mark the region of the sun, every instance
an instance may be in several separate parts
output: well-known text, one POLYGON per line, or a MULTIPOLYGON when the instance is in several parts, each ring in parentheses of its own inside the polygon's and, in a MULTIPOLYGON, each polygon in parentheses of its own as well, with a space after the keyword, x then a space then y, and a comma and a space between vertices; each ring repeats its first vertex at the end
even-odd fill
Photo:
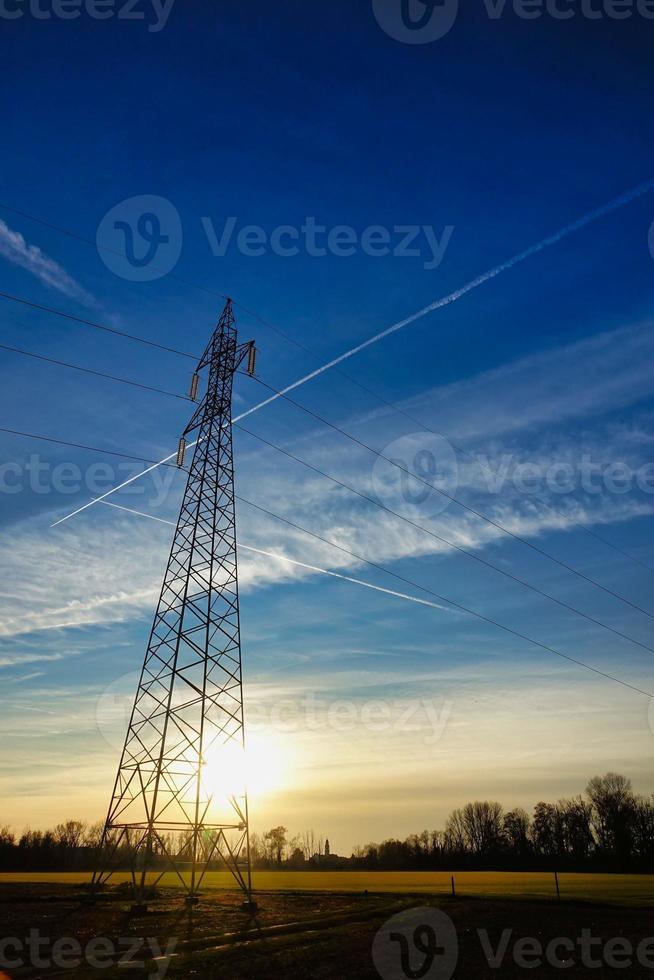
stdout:
POLYGON ((233 797, 241 797, 247 792, 249 799, 262 797, 280 789, 287 783, 290 769, 289 751, 279 739, 259 732, 249 737, 246 748, 233 740, 223 744, 214 744, 205 751, 202 769, 202 785, 206 796, 217 800, 233 797))

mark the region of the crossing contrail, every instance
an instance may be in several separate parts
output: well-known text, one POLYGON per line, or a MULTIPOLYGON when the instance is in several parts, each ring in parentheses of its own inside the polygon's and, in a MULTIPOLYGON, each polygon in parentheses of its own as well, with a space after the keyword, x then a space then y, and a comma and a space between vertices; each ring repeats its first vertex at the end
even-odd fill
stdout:
MULTIPOLYGON (((430 313, 450 305, 477 288, 590 224, 626 205, 654 189, 653 178, 612 199, 556 232, 478 276, 456 290, 435 301, 350 349, 243 412, 231 421, 235 423, 262 409, 285 395, 342 363, 351 357, 422 318, 430 313)), ((51 525, 55 527, 105 499, 160 466, 176 457, 176 452, 168 456, 68 514, 51 525)), ((197 440, 188 446, 196 445, 197 440)))
MULTIPOLYGON (((255 553, 311 571, 329 576, 379 592, 390 596, 451 613, 451 608, 444 605, 408 594, 382 587, 360 579, 293 559, 288 557, 251 546, 239 544, 238 549, 255 553)), ((131 514, 176 527, 175 522, 163 519, 150 514, 127 507, 107 502, 106 505, 131 514)))
MULTIPOLYGON (((239 550, 247 550, 277 560, 285 562, 319 573, 347 581, 354 584, 401 599, 451 613, 461 612, 481 620, 571 663, 647 697, 652 700, 654 696, 651 692, 646 691, 586 663, 561 652, 531 637, 456 602, 443 597, 444 602, 451 602, 450 606, 444 605, 376 585, 372 583, 306 563, 251 546, 238 544, 239 550)), ((130 508, 107 502, 107 506, 162 523, 175 526, 173 522, 130 508)))
POLYGON ((589 224, 627 204, 654 189, 654 178, 613 199, 606 204, 592 211, 532 246, 482 274, 451 293, 435 301, 413 314, 396 323, 316 369, 253 407, 238 417, 238 421, 255 412, 307 382, 315 378, 372 345, 400 330, 430 313, 452 304, 470 292, 527 259, 553 245, 589 224))
POLYGON ((269 552, 255 547, 239 544, 239 550, 244 550, 252 552, 306 569, 310 571, 323 574, 398 598, 443 611, 449 612, 453 611, 449 607, 408 594, 382 587, 369 582, 289 558, 284 555, 269 552))

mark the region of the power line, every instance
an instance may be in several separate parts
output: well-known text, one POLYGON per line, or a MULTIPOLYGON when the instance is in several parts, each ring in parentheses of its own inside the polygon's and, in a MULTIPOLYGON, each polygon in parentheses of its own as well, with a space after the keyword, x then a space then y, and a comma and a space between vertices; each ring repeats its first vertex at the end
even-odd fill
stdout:
MULTIPOLYGON (((239 495, 235 495, 238 500, 276 520, 281 522, 334 548, 361 562, 395 578, 410 586, 426 593, 440 602, 499 629, 517 638, 525 641, 556 656, 651 699, 654 695, 616 676, 603 671, 520 632, 466 606, 410 580, 371 560, 367 559, 327 538, 271 511, 239 495)), ((155 520, 161 520, 150 515, 113 504, 108 504, 122 510, 155 520)))
POLYGON ((189 397, 157 387, 130 380, 68 362, 59 360, 4 344, 0 344, 0 349, 43 361, 54 365, 71 369, 115 382, 187 401, 192 401, 189 397))
MULTIPOLYGON (((292 399, 286 393, 287 389, 279 391, 257 376, 253 376, 261 385, 273 392, 273 396, 251 407, 231 420, 235 424, 280 397, 301 410, 344 436, 368 451, 391 464, 430 489, 437 492, 523 544, 527 547, 592 585, 652 619, 653 615, 637 604, 550 554, 524 538, 445 492, 361 441, 340 427, 292 399)), ((103 502, 110 496, 158 467, 169 462, 178 454, 174 452, 153 464, 141 473, 136 474, 83 505, 68 513, 50 526, 55 527, 61 524, 98 503, 103 502)), ((196 444, 190 443, 189 448, 196 444)))
MULTIPOLYGON (((0 209, 19 216, 69 237, 80 242, 91 246, 95 250, 105 252, 124 259, 124 253, 116 249, 101 244, 78 233, 59 225, 53 223, 22 210, 12 207, 0 202, 0 209)), ((149 267, 155 271, 159 271, 182 284, 198 289, 208 294, 227 301, 231 297, 191 281, 154 263, 150 263, 149 267)))
MULTIPOLYGON (((492 470, 474 455, 455 443, 450 437, 428 426, 395 403, 391 401, 340 368, 335 368, 338 374, 386 407, 403 416, 426 432, 446 439, 452 448, 463 456, 471 460, 492 475, 492 470)), ((542 494, 537 496, 551 512, 556 514, 630 561, 653 573, 654 568, 609 540, 584 524, 550 504, 542 494)), ((269 321, 240 304, 234 301, 247 314, 317 360, 321 360, 321 356, 307 346, 273 325, 269 321)))
POLYGON ((449 294, 433 302, 356 345, 287 386, 267 400, 254 407, 251 411, 256 411, 280 397, 308 382, 337 367, 346 360, 429 314, 452 304, 475 289, 569 235, 654 189, 654 180, 649 180, 590 212, 541 241, 488 270, 449 294))
MULTIPOLYGON (((127 454, 98 447, 86 445, 45 436, 5 427, 0 427, 0 432, 2 432, 27 438, 42 441, 72 448, 76 448, 89 451, 100 454, 114 456, 145 463, 152 463, 152 460, 138 456, 127 454)), ((179 468, 175 466, 171 468, 179 468)))
MULTIPOLYGON (((124 258, 122 251, 101 245, 95 241, 62 226, 53 223, 20 209, 15 208, 0 202, 0 209, 16 215, 92 247, 99 251, 103 251, 124 258)), ((233 299, 233 305, 238 307, 245 313, 290 343, 319 359, 319 356, 310 349, 280 328, 270 323, 238 301, 233 299)), ((183 284, 212 296, 225 300, 229 299, 227 295, 185 278, 176 273, 161 269, 165 273, 173 279, 183 284)), ((157 271, 157 266, 151 263, 151 268, 157 271)))
POLYGON ((566 660, 620 684, 649 698, 653 695, 610 674, 604 672, 557 650, 549 645, 545 644, 453 600, 421 585, 349 550, 338 544, 255 503, 237 495, 237 499, 246 504, 291 527, 315 538, 358 560, 366 563, 414 588, 417 588, 461 611, 566 660))
POLYGON ((88 320, 58 309, 33 302, 24 298, 0 291, 1 298, 63 318, 103 331, 170 353, 189 358, 197 362, 197 356, 181 350, 163 345, 136 335, 128 333, 98 322, 88 320))
POLYGON ((246 428, 239 423, 236 427, 278 452, 299 463, 328 480, 419 530, 427 534, 456 551, 513 581, 546 599, 627 641, 642 648, 654 655, 654 647, 632 637, 580 610, 568 603, 550 594, 475 553, 457 544, 443 536, 393 510, 374 498, 332 476, 321 469, 246 428))
MULTIPOLYGON (((146 469, 139 473, 133 475, 126 480, 115 486, 99 496, 82 505, 53 523, 50 527, 55 527, 65 522, 98 503, 105 501, 108 497, 156 469, 158 466, 167 464, 172 460, 177 458, 178 450, 155 462, 146 469)), ((253 411, 249 410, 231 420, 234 423, 248 415, 253 411)), ((191 448, 196 445, 197 440, 188 443, 187 448, 191 448)))
MULTIPOLYGON (((471 280, 453 292, 439 299, 382 331, 323 365, 316 371, 295 383, 295 387, 332 368, 362 350, 430 313, 453 303, 468 293, 501 274, 599 219, 628 204, 654 189, 654 180, 650 179, 614 198, 605 204, 594 209, 529 247, 471 280)), ((78 234, 19 210, 0 203, 0 207, 76 239, 102 251, 106 251, 123 257, 122 253, 107 247, 78 234)), ((226 300, 225 295, 171 273, 171 278, 226 300)))
MULTIPOLYGON (((606 593, 630 606, 652 619, 654 615, 625 597, 598 582, 589 576, 507 528, 503 525, 466 504, 458 498, 441 489, 369 445, 331 421, 293 399, 282 391, 276 394, 307 414, 345 437, 362 448, 388 463, 435 492, 466 510, 485 522, 513 538, 532 550, 606 593)), ((274 388, 257 376, 253 376, 255 380, 271 391, 276 392, 274 388)), ((237 422, 251 413, 247 411, 233 421, 237 422)))
MULTIPOLYGON (((548 600, 627 641, 654 654, 654 648, 603 622, 519 577, 477 554, 466 549, 445 537, 393 510, 380 502, 332 476, 319 468, 255 433, 236 422, 238 428, 276 451, 301 464, 346 490, 371 503, 390 514, 459 552, 548 600)), ((95 447, 79 446, 77 447, 90 449, 95 451, 95 447)), ((650 617, 646 610, 640 610, 650 617)), ((139 460, 145 462, 152 462, 149 460, 139 460)))
MULTIPOLYGON (((474 462, 493 476, 491 468, 477 457, 454 442, 450 436, 428 426, 395 403, 390 401, 376 391, 337 367, 335 372, 386 407, 403 416, 426 432, 445 439, 454 450, 474 462)), ((654 574, 654 568, 563 511, 556 508, 541 494, 537 496, 549 511, 561 517, 567 522, 583 531, 622 556, 654 574)), ((313 350, 277 328, 267 320, 234 301, 234 303, 259 322, 277 332, 290 342, 319 361, 321 357, 313 350)))
POLYGON ((143 517, 169 526, 176 527, 175 522, 166 519, 160 518, 150 514, 110 502, 102 502, 107 506, 117 510, 123 511, 134 515, 143 517))
MULTIPOLYGON (((99 324, 50 307, 46 307, 0 291, 0 297, 20 303, 89 326, 184 357, 197 360, 196 356, 99 324)), ((493 472, 472 454, 455 443, 447 436, 431 428, 397 405, 389 401, 370 388, 338 368, 339 374, 387 407, 402 415, 425 431, 446 439, 454 450, 475 462, 489 472, 493 472)), ((151 386, 141 384, 46 357, 1 344, 0 348, 27 356, 38 358, 51 363, 89 373, 111 380, 187 400, 184 396, 151 386)), ((556 508, 540 496, 547 509, 563 518, 618 553, 649 571, 654 572, 654 568, 610 541, 595 531, 556 508)), ((255 319, 278 333, 291 343, 319 360, 318 355, 309 348, 236 301, 234 303, 255 319)), ((79 237, 62 229, 56 229, 75 237, 79 237)), ((276 391, 278 397, 283 397, 283 392, 276 391)), ((50 227, 45 221, 40 223, 50 227)))
MULTIPOLYGON (((90 246, 97 250, 123 258, 123 253, 92 240, 60 225, 55 224, 25 211, 0 202, 0 209, 16 215, 90 246)), ((233 304, 249 316, 288 342, 316 359, 321 360, 320 355, 282 329, 251 310, 238 300, 232 299, 233 304)), ((171 278, 190 287, 224 300, 228 299, 227 295, 181 276, 176 273, 162 270, 171 278)), ((354 384, 359 384, 356 380, 341 370, 336 371, 354 384)), ((152 263, 151 267, 156 270, 156 266, 152 263)))
MULTIPOLYGON (((426 432, 445 439, 454 450, 478 465, 492 476, 493 474, 491 468, 476 456, 455 443, 450 436, 428 426, 399 406, 389 401, 373 390, 357 381, 341 371, 340 373, 377 400, 382 404, 403 416, 426 432)), ((540 500, 549 511, 561 517, 567 522, 583 531, 627 559, 647 570, 654 573, 654 568, 609 540, 578 520, 549 503, 542 494, 535 494, 536 498, 540 500)))
MULTIPOLYGON (((654 189, 654 181, 649 180, 588 213, 552 235, 477 278, 455 292, 373 337, 277 393, 278 397, 332 367, 341 375, 386 406, 404 416, 426 431, 436 435, 440 435, 410 414, 349 375, 336 365, 364 348, 414 321, 432 310, 451 303, 484 282, 496 277, 499 273, 528 258, 565 237, 654 189)), ((0 203, 0 208, 56 231, 98 249, 122 256, 121 252, 104 246, 75 232, 19 209, 0 203)), ((554 507, 541 497, 547 508, 616 552, 651 572, 654 568, 608 540, 595 531, 554 507)), ((321 359, 313 350, 237 301, 233 301, 236 305, 253 318, 317 360, 321 359)), ((228 298, 223 294, 170 272, 171 277, 191 287, 224 299, 228 298)), ((452 442, 453 449, 478 462, 474 456, 452 442)), ((163 348, 187 357, 194 356, 169 348, 163 348)), ((270 403, 264 402, 252 409, 250 413, 270 403)))
MULTIPOLYGON (((281 561, 315 572, 365 587, 372 590, 443 611, 450 611, 443 605, 408 594, 389 589, 357 578, 303 562, 258 548, 240 543, 237 547, 239 551, 243 550, 258 554, 281 561)), ((137 516, 143 517, 175 528, 175 522, 160 518, 147 513, 106 501, 104 505, 137 516)))

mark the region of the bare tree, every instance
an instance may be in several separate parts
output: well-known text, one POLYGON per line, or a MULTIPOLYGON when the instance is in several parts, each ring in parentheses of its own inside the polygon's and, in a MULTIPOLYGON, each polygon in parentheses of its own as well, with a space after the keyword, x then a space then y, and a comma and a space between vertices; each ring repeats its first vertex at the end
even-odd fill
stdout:
POLYGON ((647 799, 638 796, 635 800, 633 823, 633 854, 641 861, 651 862, 654 857, 654 797, 647 799))
POLYGON ((451 814, 447 822, 445 830, 445 845, 447 849, 455 853, 461 853, 465 852, 467 845, 467 838, 462 809, 455 809, 451 814))
POLYGON ((301 844, 304 854, 305 860, 310 860, 316 852, 316 837, 314 829, 306 830, 301 834, 301 844))
POLYGON ((503 838, 510 851, 517 856, 524 856, 529 852, 530 846, 530 837, 531 821, 529 816, 524 809, 517 808, 504 815, 503 824, 503 838))
POLYGON ((592 827, 592 806, 581 797, 577 797, 572 799, 559 801, 558 805, 563 837, 563 844, 566 854, 578 861, 586 859, 592 853, 594 842, 592 827))
POLYGON ((101 842, 104 829, 104 821, 98 821, 88 826, 84 834, 83 845, 90 848, 98 848, 101 842))
POLYGON ((614 773, 607 773, 604 777, 596 776, 588 784, 586 792, 593 806, 593 825, 600 849, 619 858, 627 858, 631 851, 631 825, 633 821, 635 802, 631 781, 624 776, 614 773))
POLYGON ((57 844, 67 849, 75 850, 80 847, 85 835, 87 825, 83 822, 78 820, 69 820, 64 823, 60 823, 55 827, 54 836, 57 844))
POLYGON ((503 808, 500 803, 485 801, 479 801, 465 805, 462 812, 462 821, 468 850, 477 855, 488 855, 500 849, 502 841, 503 815, 503 808))
POLYGON ((264 839, 268 845, 270 856, 275 859, 277 864, 281 865, 287 842, 286 834, 289 832, 286 827, 280 825, 270 830, 264 834, 264 839))

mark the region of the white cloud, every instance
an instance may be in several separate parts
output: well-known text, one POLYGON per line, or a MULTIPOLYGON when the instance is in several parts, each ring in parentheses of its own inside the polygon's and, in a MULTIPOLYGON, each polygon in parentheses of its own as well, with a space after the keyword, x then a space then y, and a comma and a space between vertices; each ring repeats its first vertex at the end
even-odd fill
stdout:
MULTIPOLYGON (((93 517, 51 531, 32 519, 0 533, 0 577, 12 585, 0 602, 0 639, 34 632, 131 621, 154 610, 174 528, 100 507, 93 517)), ((257 484, 266 488, 265 506, 370 561, 392 568, 400 560, 453 555, 451 547, 429 534, 313 477, 302 478, 298 469, 280 473, 276 457, 259 457, 257 484)), ((239 507, 239 539, 245 544, 321 567, 352 574, 404 592, 416 591, 404 583, 379 578, 379 572, 354 557, 241 503, 239 507)), ((506 496, 484 497, 483 510, 513 533, 529 539, 575 527, 543 502, 511 493, 506 496)), ((402 501, 392 502, 411 519, 474 553, 507 539, 502 530, 451 504, 441 513, 402 507, 402 501)), ((240 588, 245 592, 272 585, 315 579, 316 572, 243 551, 239 563, 240 588)), ((569 503, 575 520, 591 526, 622 522, 654 512, 653 501, 603 495, 590 504, 576 499, 569 503)), ((370 473, 360 470, 346 475, 352 484, 370 492, 370 473)), ((38 659, 36 655, 10 652, 0 662, 2 667, 38 659)), ((502 583, 499 576, 490 571, 490 584, 502 583)), ((389 598, 381 601, 401 607, 401 600, 389 598)), ((321 464, 333 471, 324 453, 321 464)), ((247 469, 241 478, 249 484, 247 469)), ((418 571, 408 577, 424 578, 418 571)))
MULTIPOLYGON (((654 389, 650 365, 654 354, 654 333, 652 321, 600 333, 570 344, 539 352, 456 382, 425 391, 403 403, 403 408, 437 430, 456 439, 474 439, 550 424, 556 424, 568 419, 594 416, 632 404, 652 395, 654 389)), ((385 414, 382 410, 374 415, 385 414)))
MULTIPOLYGON (((26 664, 41 662, 53 662, 63 659, 63 655, 59 654, 45 655, 46 654, 19 653, 15 654, 0 655, 0 668, 11 667, 26 664)), ((25 680, 29 677, 39 676, 35 673, 19 679, 25 680)))
MULTIPOLYGON (((155 525, 145 528, 137 522, 128 528, 122 523, 100 526, 81 523, 66 534, 45 530, 40 521, 29 520, 0 533, 0 577, 11 585, 0 601, 0 637, 8 638, 41 630, 52 630, 129 620, 154 605, 165 559, 166 532, 155 525)), ((36 659, 31 653, 21 654, 11 652, 12 663, 36 659)))
MULTIPOLYGON (((633 467, 646 458, 648 445, 637 434, 647 430, 648 419, 588 424, 585 429, 554 425, 558 415, 599 411, 645 395, 651 387, 646 351, 654 342, 647 330, 637 327, 620 330, 528 358, 422 396, 451 415, 461 407, 462 428, 471 433, 473 417, 485 420, 487 435, 514 426, 510 434, 494 438, 487 454, 493 469, 507 449, 519 460, 532 459, 544 467, 553 462, 575 463, 584 451, 605 462, 626 458, 633 467), (541 431, 525 439, 523 427, 541 425, 541 431), (560 391, 557 404, 551 404, 552 384, 560 391), (501 406, 493 417, 486 405, 501 406), (584 385, 572 383, 583 376, 584 385)), ((30 520, 0 533, 0 576, 13 590, 0 604, 0 637, 9 638, 34 631, 129 621, 154 609, 173 528, 99 507, 92 514, 53 531, 30 520)), ((270 450, 250 452, 251 440, 239 445, 239 490, 265 507, 374 562, 389 566, 404 559, 452 555, 452 549, 432 536, 384 512, 270 450)), ((509 482, 500 493, 489 493, 486 479, 478 464, 460 460, 456 495, 517 535, 531 539, 575 528, 559 511, 590 527, 623 522, 654 513, 654 498, 641 494, 559 495, 546 491, 543 498, 520 493, 509 482)), ((239 503, 239 539, 244 543, 301 561, 379 581, 379 573, 342 551, 239 503)), ((504 532, 452 503, 408 508, 391 480, 383 503, 473 552, 507 539, 504 532)), ((320 428, 297 436, 298 454, 372 497, 384 487, 373 479, 374 457, 320 428)), ((310 571, 249 553, 240 556, 240 584, 245 591, 280 583, 306 580, 310 571)), ((389 436, 388 416, 369 415, 364 424, 389 436)), ((176 492, 167 509, 151 510, 154 515, 172 519, 176 492)), ((489 585, 502 580, 490 571, 489 585)), ((380 446, 379 438, 369 438, 371 445, 380 446)))
POLYGON ((44 284, 55 289, 64 294, 89 306, 97 305, 95 299, 58 263, 44 253, 38 246, 29 244, 21 234, 9 228, 4 221, 0 218, 0 255, 9 261, 31 273, 44 284))

